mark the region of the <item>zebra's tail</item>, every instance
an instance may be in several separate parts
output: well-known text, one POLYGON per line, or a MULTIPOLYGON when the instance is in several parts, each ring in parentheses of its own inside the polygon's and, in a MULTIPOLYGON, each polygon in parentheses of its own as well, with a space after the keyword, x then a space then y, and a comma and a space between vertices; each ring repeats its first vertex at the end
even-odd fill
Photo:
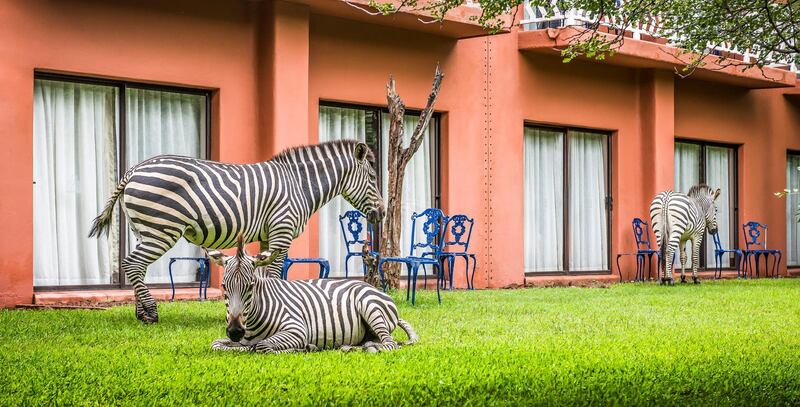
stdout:
POLYGON ((409 340, 401 344, 405 345, 412 345, 419 341, 419 337, 410 324, 406 321, 402 319, 398 319, 398 326, 402 328, 405 332, 409 338, 409 340))
POLYGON ((89 237, 98 237, 103 233, 107 233, 110 227, 114 206, 119 196, 123 191, 129 180, 130 171, 122 180, 117 187, 108 200, 102 212, 94 219, 89 233, 89 237))

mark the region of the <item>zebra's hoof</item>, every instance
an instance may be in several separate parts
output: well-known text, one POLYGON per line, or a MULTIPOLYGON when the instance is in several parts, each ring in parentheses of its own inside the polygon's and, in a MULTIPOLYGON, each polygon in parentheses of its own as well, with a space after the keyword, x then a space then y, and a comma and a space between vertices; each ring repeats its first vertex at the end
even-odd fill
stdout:
POLYGON ((681 276, 681 283, 687 283, 686 277, 685 276, 681 276))
POLYGON ((700 284, 700 279, 696 277, 693 277, 693 283, 696 284, 700 284))
POLYGON ((142 322, 146 324, 153 324, 158 322, 159 321, 158 314, 156 313, 149 313, 145 312, 143 313, 137 314, 137 318, 142 322))

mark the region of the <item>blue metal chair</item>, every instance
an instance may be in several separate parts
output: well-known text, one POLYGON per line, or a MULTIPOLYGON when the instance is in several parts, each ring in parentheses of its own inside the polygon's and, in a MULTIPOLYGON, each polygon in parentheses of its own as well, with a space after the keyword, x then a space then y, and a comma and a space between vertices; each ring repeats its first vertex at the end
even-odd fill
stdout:
POLYGON ((285 280, 288 278, 288 270, 293 264, 298 263, 310 263, 319 264, 320 268, 319 279, 328 278, 330 270, 330 266, 328 260, 321 258, 291 258, 287 257, 284 262, 282 267, 281 274, 281 278, 285 280))
POLYGON ((175 293, 175 285, 172 270, 172 266, 174 262, 183 260, 196 261, 199 263, 200 280, 199 293, 199 300, 207 299, 207 289, 210 283, 210 263, 208 258, 204 257, 171 257, 169 261, 168 266, 172 296, 170 301, 174 301, 175 293), (205 291, 203 284, 205 281, 205 291))
MULTIPOLYGON (((745 269, 749 269, 750 265, 749 261, 751 257, 755 257, 755 276, 759 277, 759 259, 760 255, 764 255, 765 259, 765 274, 769 267, 769 255, 775 256, 775 260, 773 264, 773 276, 777 278, 777 267, 782 257, 782 251, 774 249, 767 249, 767 225, 758 223, 753 220, 742 225, 746 248, 743 252, 745 264, 745 269), (763 231, 764 236, 763 241, 758 241, 763 231)), ((750 277, 753 277, 753 270, 750 268, 750 277)))
MULTIPOLYGON (((362 261, 364 255, 363 246, 367 244, 370 255, 377 256, 378 253, 372 250, 372 242, 373 232, 372 225, 366 219, 366 215, 359 211, 355 210, 350 210, 339 216, 339 221, 345 244, 346 253, 345 264, 345 278, 347 278, 349 273, 349 260, 353 257, 362 257, 362 261), (368 225, 365 231, 364 224, 368 225)), ((362 262, 363 275, 367 276, 367 266, 362 262)))
POLYGON ((722 259, 725 253, 733 253, 736 264, 737 274, 737 278, 741 278, 741 272, 740 268, 743 255, 743 251, 738 249, 723 249, 718 234, 713 234, 712 237, 715 247, 715 269, 714 278, 716 279, 721 278, 722 268, 722 259))
POLYGON ((639 218, 632 219, 632 227, 637 247, 636 253, 619 253, 616 258, 616 262, 620 281, 622 281, 622 276, 619 261, 620 257, 627 256, 636 256, 637 266, 636 275, 633 281, 644 281, 644 262, 646 256, 648 267, 648 279, 652 279, 652 257, 654 254, 657 258, 657 275, 660 275, 661 260, 659 251, 651 248, 650 232, 648 223, 639 218))
MULTIPOLYGON (((469 253, 468 250, 472 231, 474 224, 474 219, 462 214, 458 214, 449 217, 443 229, 443 243, 442 251, 440 255, 440 260, 446 260, 448 265, 450 290, 453 290, 453 269, 456 257, 462 257, 465 261, 465 277, 467 281, 467 286, 470 290, 474 289, 474 278, 476 263, 476 257, 474 253, 469 253), (472 269, 472 277, 469 276, 469 259, 471 258, 473 262, 472 269)), ((445 286, 447 281, 444 281, 445 286)))
MULTIPOLYGON (((405 264, 408 270, 407 283, 407 301, 410 293, 412 305, 414 306, 417 277, 420 266, 429 265, 436 267, 437 271, 437 282, 436 287, 439 304, 441 304, 441 296, 439 288, 439 281, 442 277, 442 272, 440 261, 442 246, 439 242, 441 238, 440 233, 447 220, 440 209, 429 208, 421 213, 412 215, 411 240, 409 257, 391 257, 381 258, 378 263, 378 269, 384 291, 386 290, 386 284, 382 267, 385 262, 395 262, 405 264), (426 237, 424 242, 415 242, 418 220, 422 223, 422 231, 426 237)), ((427 273, 423 274, 426 282, 427 282, 427 273)))

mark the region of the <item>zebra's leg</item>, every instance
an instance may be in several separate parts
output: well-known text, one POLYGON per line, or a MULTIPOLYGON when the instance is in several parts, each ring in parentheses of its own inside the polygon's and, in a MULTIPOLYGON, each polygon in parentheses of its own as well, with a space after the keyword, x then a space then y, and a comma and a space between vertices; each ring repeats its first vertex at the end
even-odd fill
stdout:
POLYGON ((211 346, 212 350, 221 351, 237 351, 242 352, 251 350, 251 347, 243 345, 237 342, 233 342, 226 338, 222 338, 216 340, 212 342, 211 346))
POLYGON ((685 250, 686 242, 688 242, 689 241, 685 241, 679 244, 680 255, 681 267, 680 279, 681 277, 681 283, 686 283, 685 269, 685 265, 687 260, 687 255, 685 250))
POLYGON ((699 263, 700 253, 700 249, 703 237, 702 234, 692 240, 692 274, 693 284, 699 284, 700 282, 698 276, 699 263))
POLYGON ((288 249, 273 249, 271 259, 268 259, 269 263, 267 265, 258 267, 256 271, 260 272, 262 276, 266 276, 272 278, 281 278, 283 264, 287 256, 288 249))
POLYGON ((680 240, 680 236, 674 235, 669 237, 669 239, 664 243, 668 245, 667 246, 665 264, 661 281, 662 284, 674 285, 673 270, 673 264, 675 252, 679 246, 680 240))
POLYGON ((144 283, 144 279, 147 267, 159 258, 175 244, 176 240, 169 242, 153 240, 141 240, 136 247, 121 263, 121 267, 134 290, 136 306, 136 315, 139 320, 146 323, 153 323, 158 322, 158 312, 156 302, 149 290, 144 283))
POLYGON ((272 278, 281 278, 283 264, 288 254, 288 250, 292 240, 292 234, 290 229, 283 228, 281 229, 271 229, 267 235, 269 240, 264 241, 260 241, 260 250, 263 252, 270 250, 272 254, 265 265, 256 269, 261 272, 266 272, 265 276, 272 278))
POLYGON ((367 341, 361 344, 365 351, 370 351, 367 346, 372 339, 377 339, 380 343, 376 350, 381 351, 399 349, 401 345, 392 337, 391 333, 394 327, 390 326, 388 316, 385 309, 379 306, 368 306, 358 310, 363 321, 365 321, 369 329, 374 335, 369 337, 367 341))
POLYGON ((288 329, 280 331, 265 339, 251 346, 252 351, 260 353, 289 353, 315 351, 319 349, 316 346, 308 342, 306 332, 298 325, 288 329))
POLYGON ((359 345, 341 345, 338 349, 343 352, 348 352, 361 351, 373 353, 378 351, 381 344, 379 342, 375 342, 370 340, 364 342, 359 345))

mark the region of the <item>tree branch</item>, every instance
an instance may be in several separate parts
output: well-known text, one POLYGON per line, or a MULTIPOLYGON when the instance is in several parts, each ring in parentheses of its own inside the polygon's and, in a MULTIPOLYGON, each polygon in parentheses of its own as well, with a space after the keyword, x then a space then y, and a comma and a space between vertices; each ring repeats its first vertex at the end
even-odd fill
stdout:
POLYGON ((441 72, 439 64, 437 63, 432 86, 431 92, 429 95, 426 106, 422 111, 420 115, 420 120, 414 130, 409 146, 403 153, 405 162, 409 161, 410 159, 420 146, 423 140, 425 132, 432 116, 434 105, 438 95, 444 74, 441 72))

